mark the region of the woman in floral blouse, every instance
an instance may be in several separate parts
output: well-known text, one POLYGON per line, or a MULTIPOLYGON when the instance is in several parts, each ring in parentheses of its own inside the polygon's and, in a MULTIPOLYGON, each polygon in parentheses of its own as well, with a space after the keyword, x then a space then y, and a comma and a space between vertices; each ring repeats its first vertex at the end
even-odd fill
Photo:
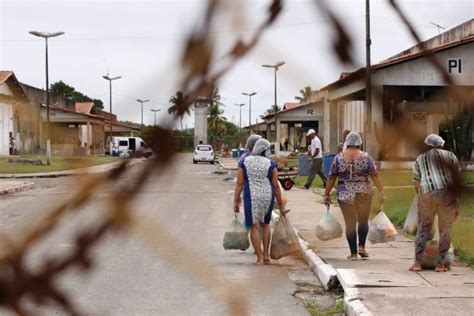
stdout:
POLYGON ((368 223, 371 204, 373 194, 369 177, 372 179, 380 194, 380 203, 384 202, 383 185, 377 173, 373 158, 368 153, 361 151, 362 140, 359 134, 353 131, 347 135, 345 142, 347 149, 335 157, 331 167, 325 193, 325 204, 331 203, 330 193, 338 177, 337 187, 337 199, 343 214, 346 227, 346 237, 350 248, 351 254, 348 259, 353 260, 357 260, 359 255, 366 260, 369 256, 365 248, 366 239, 368 232, 368 223))

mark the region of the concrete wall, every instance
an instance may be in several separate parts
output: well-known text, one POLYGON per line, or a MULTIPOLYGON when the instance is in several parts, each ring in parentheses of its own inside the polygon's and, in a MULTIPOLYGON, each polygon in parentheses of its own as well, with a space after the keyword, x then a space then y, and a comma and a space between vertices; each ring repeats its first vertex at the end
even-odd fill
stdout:
POLYGON ((194 112, 195 119, 194 128, 194 137, 195 147, 201 140, 203 144, 207 144, 208 142, 207 131, 207 105, 203 103, 195 103, 194 112))

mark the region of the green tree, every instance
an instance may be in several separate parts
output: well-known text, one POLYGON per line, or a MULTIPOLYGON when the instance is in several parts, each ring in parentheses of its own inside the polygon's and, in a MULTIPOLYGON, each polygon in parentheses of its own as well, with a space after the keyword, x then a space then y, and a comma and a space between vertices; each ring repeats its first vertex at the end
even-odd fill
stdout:
POLYGON ((314 91, 313 90, 311 87, 312 86, 307 86, 300 90, 299 89, 300 96, 295 96, 295 99, 299 101, 301 103, 305 100, 309 98, 310 98, 314 91))
POLYGON ((217 87, 206 100, 208 107, 208 114, 207 112, 209 130, 211 136, 220 136, 224 135, 227 131, 227 119, 223 115, 225 109, 221 109, 225 106, 221 101, 221 97, 217 87))
MULTIPOLYGON (((185 98, 182 92, 183 91, 177 91, 175 95, 174 95, 170 97, 169 101, 172 105, 167 109, 168 113, 172 115, 177 116, 179 115, 179 109, 184 106, 185 98)), ((183 118, 184 114, 180 117, 181 130, 183 130, 183 118)), ((184 113, 189 115, 190 115, 190 111, 189 107, 186 107, 184 113)))
POLYGON ((278 112, 282 110, 281 109, 278 105, 273 105, 268 109, 266 110, 267 114, 271 114, 275 113, 276 110, 278 112))
POLYGON ((75 88, 67 84, 60 80, 60 81, 51 84, 50 89, 51 93, 61 97, 66 100, 70 100, 76 102, 94 102, 94 109, 98 110, 102 110, 104 107, 102 101, 98 99, 93 99, 74 89, 75 88))

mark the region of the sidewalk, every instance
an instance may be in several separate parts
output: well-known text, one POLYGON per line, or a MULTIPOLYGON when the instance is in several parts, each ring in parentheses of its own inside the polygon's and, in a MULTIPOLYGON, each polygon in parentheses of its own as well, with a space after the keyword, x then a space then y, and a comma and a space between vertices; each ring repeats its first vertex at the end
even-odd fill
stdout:
POLYGON ((35 188, 34 187, 34 183, 32 182, 21 181, 9 180, 0 180, 0 195, 4 195, 13 193, 27 190, 35 188))
MULTIPOLYGON (((15 179, 28 178, 40 178, 57 177, 78 175, 89 174, 96 174, 105 173, 110 171, 119 165, 123 161, 121 160, 110 163, 89 167, 85 168, 75 169, 60 171, 53 172, 33 173, 4 174, 0 174, 0 179, 17 178, 15 179)), ((136 164, 141 163, 147 159, 143 158, 135 158, 130 160, 129 165, 130 167, 136 164)))
MULTIPOLYGON (((399 315, 426 315, 430 314, 445 315, 472 315, 474 310, 474 271, 468 268, 455 266, 448 273, 437 273, 429 270, 418 273, 408 271, 409 266, 413 263, 414 250, 413 242, 399 234, 397 241, 385 244, 366 245, 370 256, 369 260, 350 261, 345 258, 349 253, 347 242, 344 236, 338 239, 324 242, 317 239, 315 235, 315 228, 319 220, 326 213, 326 207, 321 202, 323 197, 298 188, 286 191, 288 198, 288 208, 292 210, 290 214, 291 221, 302 237, 310 244, 309 248, 313 249, 316 254, 336 270, 338 279, 345 291, 345 303, 348 314, 399 315)), ((342 213, 338 207, 332 206, 332 212, 343 226, 342 213)))

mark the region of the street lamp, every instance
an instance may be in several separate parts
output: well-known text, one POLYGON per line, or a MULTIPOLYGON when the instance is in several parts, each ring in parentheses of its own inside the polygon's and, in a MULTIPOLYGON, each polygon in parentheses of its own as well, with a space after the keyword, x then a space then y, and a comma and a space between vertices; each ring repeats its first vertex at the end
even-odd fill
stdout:
POLYGON ((110 141, 109 139, 110 147, 110 152, 112 155, 112 150, 111 152, 112 146, 112 81, 115 80, 122 78, 121 76, 114 77, 110 77, 108 73, 107 75, 102 76, 104 79, 109 81, 109 92, 110 96, 109 103, 109 111, 110 115, 109 120, 109 131, 110 141))
POLYGON ((240 104, 234 103, 234 105, 239 106, 239 118, 240 116, 239 131, 241 135, 242 132, 242 107, 246 104, 242 103, 240 104))
POLYGON ((143 119, 143 103, 145 103, 151 101, 147 99, 147 100, 136 99, 137 102, 141 103, 141 125, 142 131, 144 126, 143 119))
POLYGON ((277 115, 278 111, 277 98, 277 72, 281 66, 282 66, 286 63, 283 61, 281 61, 273 65, 264 64, 262 67, 271 68, 275 69, 274 70, 274 101, 275 109, 274 113, 275 129, 275 135, 276 139, 275 144, 275 151, 276 155, 279 152, 280 148, 278 136, 278 131, 277 133, 278 128, 277 115))
POLYGON ((50 125, 50 115, 49 111, 50 107, 49 105, 50 101, 49 90, 49 76, 48 53, 48 38, 55 37, 59 36, 64 34, 64 32, 53 32, 55 33, 46 32, 30 31, 29 33, 35 36, 37 36, 45 39, 45 58, 46 80, 46 108, 47 113, 46 114, 47 118, 46 129, 46 144, 47 160, 47 164, 50 165, 51 163, 51 152, 50 131, 49 132, 50 125))
POLYGON ((251 100, 252 96, 257 94, 257 92, 248 93, 242 92, 242 94, 248 96, 249 98, 249 136, 252 132, 252 131, 251 124, 252 126, 251 119, 251 100))
POLYGON ((162 110, 158 109, 151 109, 152 112, 154 112, 154 126, 156 126, 156 113, 162 110))

